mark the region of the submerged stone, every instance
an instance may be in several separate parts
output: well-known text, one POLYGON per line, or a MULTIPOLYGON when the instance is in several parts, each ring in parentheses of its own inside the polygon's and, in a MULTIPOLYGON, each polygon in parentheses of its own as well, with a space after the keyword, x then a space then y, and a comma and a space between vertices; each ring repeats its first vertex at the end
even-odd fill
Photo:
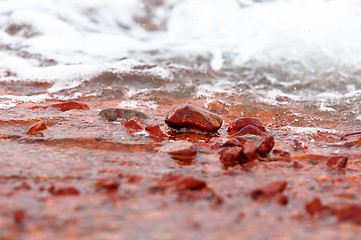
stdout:
POLYGON ((197 150, 195 144, 185 141, 174 141, 176 142, 172 142, 165 145, 160 148, 159 151, 162 152, 170 154, 173 158, 180 159, 188 159, 193 157, 197 154, 197 150))
POLYGON ((50 106, 53 108, 59 109, 60 111, 77 110, 88 110, 90 109, 88 105, 86 104, 73 101, 68 101, 70 102, 66 102, 53 104, 50 106))
POLYGON ((128 129, 128 132, 132 133, 142 131, 143 129, 143 123, 141 119, 137 116, 135 116, 128 120, 123 123, 123 126, 128 129))
POLYGON ((42 131, 48 128, 47 127, 47 126, 45 122, 44 121, 40 121, 36 123, 29 128, 26 132, 27 135, 33 135, 42 134, 42 131))
POLYGON ((127 109, 108 108, 106 108, 108 109, 103 109, 99 114, 100 117, 105 119, 109 121, 115 121, 118 119, 122 119, 129 120, 134 117, 138 117, 142 119, 147 119, 148 117, 147 115, 139 111, 135 110, 127 109))
POLYGON ((253 117, 241 117, 236 119, 232 122, 231 122, 227 130, 228 133, 230 134, 234 134, 238 132, 244 128, 245 127, 250 125, 255 127, 259 129, 261 131, 265 133, 267 132, 266 128, 259 118, 253 117))
POLYGON ((335 156, 331 158, 326 162, 326 166, 333 169, 341 169, 346 168, 348 160, 349 159, 345 156, 335 156))
POLYGON ((183 128, 193 130, 197 130, 205 132, 216 132, 221 127, 223 122, 221 118, 217 115, 193 105, 187 104, 183 104, 175 107, 167 114, 165 121, 168 126, 175 129, 181 129, 183 128))
POLYGON ((159 125, 149 125, 145 127, 145 129, 153 140, 157 142, 160 142, 168 138, 168 137, 162 130, 159 125))

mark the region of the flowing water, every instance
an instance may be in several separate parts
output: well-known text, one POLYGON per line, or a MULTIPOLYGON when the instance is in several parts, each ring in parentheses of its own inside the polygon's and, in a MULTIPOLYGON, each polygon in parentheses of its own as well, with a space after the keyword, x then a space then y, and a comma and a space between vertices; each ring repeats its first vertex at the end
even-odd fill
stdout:
MULTIPOLYGON (((157 83, 152 83, 152 78, 160 78, 166 82, 182 85, 198 96, 209 95, 221 92, 227 95, 250 93, 261 97, 263 101, 275 103, 285 98, 317 106, 321 111, 338 116, 344 115, 352 119, 360 118, 359 108, 361 77, 361 25, 361 2, 354 0, 309 0, 305 1, 289 0, 259 1, 235 0, 199 0, 187 1, 161 0, 143 1, 139 0, 105 1, 92 0, 72 1, 63 0, 41 1, 1 0, 0 5, 0 46, 1 50, 0 71, 0 81, 27 81, 48 82, 53 85, 41 93, 30 93, 25 97, 9 94, 1 96, 1 108, 8 108, 20 101, 40 101, 53 98, 61 98, 61 91, 79 86, 105 72, 119 74, 136 72, 150 78, 147 82, 150 88, 159 87, 157 83), (175 72, 184 70, 211 73, 218 77, 195 80, 175 76, 175 72)), ((138 94, 127 89, 127 95, 138 94)))
MULTIPOLYGON (((310 232, 303 204, 316 194, 328 203, 342 201, 359 202, 360 157, 359 140, 340 140, 341 134, 361 129, 361 1, 354 0, 78 0, 0 0, 0 153, 0 178, 5 190, 24 178, 32 184, 31 197, 20 191, 13 196, 0 191, 0 202, 5 210, 11 201, 28 207, 33 200, 35 208, 29 208, 29 219, 47 229, 50 220, 42 222, 43 215, 68 211, 66 204, 49 197, 45 208, 50 212, 43 211, 43 192, 50 184, 69 183, 83 189, 80 200, 75 200, 83 214, 75 228, 81 226, 81 231, 86 237, 88 226, 115 231, 129 228, 131 239, 144 239, 139 229, 151 230, 155 239, 168 239, 152 227, 159 223, 166 228, 181 225, 180 229, 194 229, 185 237, 222 238, 234 234, 241 236, 256 234, 262 239, 268 238, 270 232, 283 236, 284 229, 289 227, 293 238, 312 237, 315 232, 321 240, 333 235, 338 239, 340 230, 345 230, 342 236, 357 236, 358 229, 348 225, 334 226, 335 218, 319 222, 314 230, 310 232), (165 115, 174 104, 189 102, 206 108, 222 116, 226 124, 240 116, 259 116, 276 138, 276 151, 272 152, 271 159, 280 161, 258 162, 253 166, 224 172, 218 160, 219 155, 210 149, 216 142, 211 136, 183 135, 171 137, 196 142, 199 152, 195 160, 183 165, 156 151, 161 143, 153 143, 144 132, 130 136, 118 123, 108 123, 96 118, 100 109, 109 107, 132 108, 146 112, 162 125, 165 115), (201 211, 194 212, 188 205, 178 205, 177 218, 170 217, 174 200, 148 194, 148 189, 161 175, 173 171, 194 175, 206 179, 208 184, 225 198, 225 207, 218 209, 221 214, 208 207, 200 206, 201 211), (247 198, 247 191, 271 180, 288 179, 290 204, 281 211, 273 205, 256 205, 247 198), (90 191, 94 179, 118 173, 114 170, 124 171, 119 199, 111 199, 115 211, 96 193, 90 191), (71 111, 63 113, 53 109, 35 109, 31 107, 67 100, 86 102, 92 107, 90 111, 71 111), (322 167, 326 158, 335 154, 349 156, 348 174, 334 173, 322 167), (26 129, 42 118, 50 128, 39 136, 25 136, 26 129), (137 185, 130 185, 124 180, 135 173, 146 180, 137 185), (204 231, 198 231, 195 222, 188 223, 188 215, 203 223, 204 231), (241 218, 243 210, 248 217, 240 229, 235 219, 241 218), (145 222, 145 226, 138 226, 138 213, 145 222), (257 231, 260 225, 267 227, 266 231, 257 231), (126 205, 115 203, 122 197, 126 205), (99 221, 83 221, 96 216, 99 221), (349 183, 348 188, 342 188, 342 181, 349 183), (334 186, 333 191, 328 191, 327 184, 334 186), (216 236, 208 232, 218 228, 216 236), (284 228, 277 223, 283 218, 284 228), (284 160, 286 152, 292 158, 284 160), (293 221, 302 224, 298 229, 293 221)), ((75 212, 67 212, 62 218, 72 221, 79 216, 75 206, 75 212)), ((74 234, 69 223, 56 219, 55 223, 66 227, 69 235, 74 234)), ((5 213, 0 210, 0 224, 10 224, 5 213)), ((30 222, 24 232, 37 234, 30 222)), ((219 132, 220 138, 227 138, 224 126, 219 132)), ((45 238, 52 236, 49 232, 43 231, 45 238)), ((108 237, 94 230, 102 239, 108 237)))

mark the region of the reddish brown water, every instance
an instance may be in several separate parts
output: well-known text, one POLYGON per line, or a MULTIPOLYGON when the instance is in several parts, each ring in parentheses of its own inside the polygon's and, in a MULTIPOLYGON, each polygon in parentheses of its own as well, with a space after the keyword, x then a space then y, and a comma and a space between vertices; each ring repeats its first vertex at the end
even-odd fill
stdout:
MULTIPOLYGON (((342 214, 350 204, 359 204, 361 199, 360 140, 356 135, 341 141, 341 136, 348 131, 357 129, 356 121, 346 121, 336 114, 325 114, 312 105, 281 98, 278 102, 266 103, 251 91, 231 94, 219 93, 206 97, 196 95, 197 79, 204 81, 216 81, 220 76, 213 72, 180 72, 177 79, 194 79, 191 85, 184 80, 169 82, 159 79, 150 79, 145 75, 119 75, 106 73, 74 89, 64 90, 50 100, 37 104, 19 102, 15 107, 0 110, 0 239, 254 239, 356 239, 359 235, 361 214, 355 210, 352 216, 342 214), (275 147, 268 157, 224 170, 214 146, 227 139, 227 126, 232 120, 242 116, 258 116, 275 138, 275 147), (109 122, 97 117, 101 109, 118 106, 128 88, 149 89, 135 95, 130 99, 139 103, 139 110, 148 115, 152 124, 159 125, 170 137, 162 141, 155 141, 145 132, 131 133, 119 122, 109 122), (181 133, 171 132, 164 122, 165 117, 172 107, 182 103, 189 103, 206 109, 221 116, 225 122, 217 134, 181 133), (157 149, 173 140, 184 140, 194 143, 197 148, 197 155, 190 160, 175 159, 170 155, 157 149), (87 104, 90 109, 64 111, 51 107, 59 96, 69 96, 80 92, 73 100, 87 104), (255 199, 255 192, 276 181, 287 182, 286 188, 255 199), (348 160, 346 168, 334 169, 325 163, 333 156, 347 156, 348 160), (26 134, 30 127, 42 120, 46 124, 32 135, 26 134), (316 198, 320 198, 322 206, 308 211, 305 206, 316 198), (179 187, 181 181, 191 181, 193 187, 179 187), (148 103, 155 104, 156 108, 149 107, 148 103), (191 177, 197 180, 183 180, 191 177)), ((2 82, 1 94, 23 95, 46 92, 52 85, 47 83, 2 82)))

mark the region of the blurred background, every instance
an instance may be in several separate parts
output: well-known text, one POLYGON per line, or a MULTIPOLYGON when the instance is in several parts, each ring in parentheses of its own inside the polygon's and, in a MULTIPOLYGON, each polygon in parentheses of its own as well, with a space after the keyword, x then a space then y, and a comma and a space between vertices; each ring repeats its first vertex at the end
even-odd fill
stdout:
POLYGON ((247 92, 256 95, 265 101, 275 103, 281 98, 313 105, 323 112, 359 119, 359 108, 361 79, 361 2, 354 0, 174 0, 47 0, 0 0, 0 81, 39 81, 52 83, 46 92, 28 94, 27 98, 2 94, 0 108, 7 108, 19 101, 40 101, 51 98, 60 98, 66 100, 66 96, 56 95, 65 89, 72 89, 106 71, 116 74, 127 73, 142 68, 142 74, 148 76, 148 86, 155 76, 167 82, 175 81, 196 95, 206 97, 220 92, 231 95, 247 92), (213 80, 207 77, 198 79, 174 77, 174 72, 185 68, 191 71, 216 74, 213 80))

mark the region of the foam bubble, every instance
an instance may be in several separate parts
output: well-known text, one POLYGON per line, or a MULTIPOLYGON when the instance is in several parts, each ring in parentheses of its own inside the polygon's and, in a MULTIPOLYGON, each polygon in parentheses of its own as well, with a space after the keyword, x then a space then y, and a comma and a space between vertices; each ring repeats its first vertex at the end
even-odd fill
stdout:
MULTIPOLYGON (((64 0, 43 1, 39 0, 2 0, 0 4, 0 49, 0 80, 37 80, 54 82, 53 88, 48 89, 50 93, 77 86, 82 82, 103 71, 132 71, 131 62, 159 65, 165 59, 195 59, 202 55, 201 64, 208 64, 213 71, 229 70, 234 71, 245 68, 263 71, 268 78, 268 83, 274 90, 268 94, 272 99, 280 95, 289 96, 295 99, 310 99, 317 100, 318 95, 327 90, 336 94, 325 97, 329 99, 340 93, 344 98, 356 92, 361 86, 360 80, 361 52, 361 32, 358 27, 361 20, 361 2, 354 0, 284 0, 262 1, 240 0, 165 0, 158 5, 145 0, 82 0, 78 1, 64 0), (155 24, 151 30, 146 25, 150 23, 155 24)), ((156 67, 152 69, 143 69, 144 73, 157 76, 172 81, 174 76, 164 67, 156 67)), ((222 84, 217 87, 233 91, 222 84)), ((253 91, 266 91, 256 86, 253 91)), ((251 81, 256 77, 250 76, 247 81, 251 81)))

